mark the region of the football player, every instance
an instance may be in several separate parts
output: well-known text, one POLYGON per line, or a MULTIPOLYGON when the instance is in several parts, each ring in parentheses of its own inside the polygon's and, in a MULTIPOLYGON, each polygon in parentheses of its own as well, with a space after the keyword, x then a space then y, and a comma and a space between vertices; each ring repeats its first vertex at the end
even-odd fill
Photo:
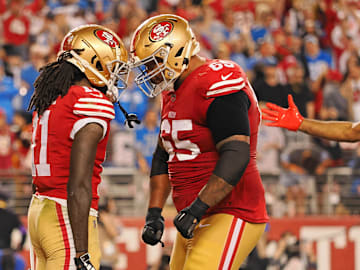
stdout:
POLYGON ((268 218, 265 207, 264 190, 256 164, 256 149, 258 129, 260 121, 260 113, 256 97, 243 70, 232 61, 206 59, 198 55, 199 45, 187 21, 179 16, 166 14, 149 18, 138 27, 132 39, 130 51, 134 68, 139 68, 139 73, 135 80, 144 93, 151 97, 162 94, 161 127, 158 144, 153 157, 150 179, 150 193, 149 206, 142 238, 145 243, 152 245, 159 243, 164 229, 164 219, 161 213, 166 199, 172 188, 172 198, 178 213, 174 220, 178 233, 171 256, 170 269, 175 270, 232 269, 237 270, 248 254, 255 246, 263 232, 268 218))
POLYGON ((56 270, 71 269, 95 270, 99 268, 100 251, 97 228, 98 186, 100 182, 101 164, 104 160, 111 119, 115 118, 113 103, 117 100, 118 88, 125 88, 128 71, 127 59, 128 54, 120 38, 109 29, 96 25, 84 25, 70 31, 63 39, 57 61, 44 66, 34 84, 35 90, 29 105, 29 109, 34 109, 32 143, 32 174, 35 191, 28 213, 28 224, 31 244, 36 256, 36 268, 32 262, 31 269, 43 270, 48 269, 56 270))
POLYGON ((352 142, 360 141, 360 122, 354 123, 346 121, 324 121, 305 118, 301 115, 293 100, 292 96, 288 94, 288 102, 289 106, 288 108, 284 108, 272 103, 266 103, 267 108, 262 109, 263 114, 262 116, 264 120, 269 120, 265 125, 285 128, 291 131, 301 131, 310 135, 324 138, 330 140, 352 142))

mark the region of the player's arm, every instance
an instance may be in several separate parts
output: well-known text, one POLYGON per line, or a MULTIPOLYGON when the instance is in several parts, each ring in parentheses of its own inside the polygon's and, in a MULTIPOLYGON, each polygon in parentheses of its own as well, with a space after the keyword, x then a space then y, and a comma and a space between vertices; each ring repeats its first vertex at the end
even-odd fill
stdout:
POLYGON ((250 101, 245 92, 241 91, 233 94, 217 97, 210 106, 207 113, 207 124, 212 133, 219 155, 219 159, 213 172, 208 182, 200 192, 196 200, 188 207, 182 210, 174 219, 174 224, 182 235, 186 238, 191 238, 193 230, 208 208, 217 204, 228 195, 240 180, 245 170, 250 159, 250 148, 249 141, 250 131, 248 115, 248 109, 250 106, 250 101))
POLYGON ((168 165, 167 163, 169 156, 165 149, 163 147, 159 138, 159 140, 156 149, 153 155, 150 176, 150 191, 149 206, 146 218, 146 223, 143 230, 142 234, 142 238, 145 243, 152 245, 154 245, 160 242, 164 228, 164 219, 161 215, 162 210, 168 197, 170 193, 171 188, 168 175, 168 165))
POLYGON ((292 131, 296 131, 299 130, 307 134, 331 140, 354 142, 360 140, 360 123, 356 123, 335 121, 325 121, 303 118, 293 100, 290 94, 288 98, 289 107, 285 109, 272 103, 268 103, 266 104, 268 108, 263 109, 263 119, 271 121, 265 124, 269 126, 273 126, 282 127, 292 131))
POLYGON ((304 118, 299 128, 299 130, 310 135, 324 138, 330 140, 342 141, 353 142, 360 141, 360 122, 355 123, 349 122, 343 121, 345 122, 339 121, 323 121, 304 118))
POLYGON ((76 257, 88 253, 88 222, 89 214, 92 198, 92 180, 93 170, 98 144, 103 136, 103 130, 102 126, 96 123, 89 123, 80 129, 76 134, 72 145, 70 161, 70 173, 67 188, 68 196, 67 201, 69 217, 74 239, 76 251, 76 257))

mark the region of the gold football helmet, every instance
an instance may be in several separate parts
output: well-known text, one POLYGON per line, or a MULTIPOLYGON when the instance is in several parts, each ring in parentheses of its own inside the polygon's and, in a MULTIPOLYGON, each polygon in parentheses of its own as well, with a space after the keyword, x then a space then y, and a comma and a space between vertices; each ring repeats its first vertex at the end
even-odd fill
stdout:
POLYGON ((136 83, 147 96, 151 97, 155 97, 164 90, 170 87, 172 84, 186 69, 192 56, 199 52, 200 48, 199 43, 197 42, 188 22, 179 16, 168 14, 156 16, 150 18, 141 24, 136 30, 132 39, 130 51, 132 58, 132 66, 140 69, 140 73, 135 79, 136 83))
POLYGON ((104 27, 94 24, 90 24, 75 28, 68 33, 62 41, 59 56, 65 52, 69 52, 69 57, 64 58, 69 62, 73 64, 83 72, 92 85, 96 87, 107 87, 106 95, 114 102, 118 99, 118 89, 122 89, 126 88, 129 71, 129 68, 127 63, 128 55, 124 45, 120 38, 112 31, 104 27))

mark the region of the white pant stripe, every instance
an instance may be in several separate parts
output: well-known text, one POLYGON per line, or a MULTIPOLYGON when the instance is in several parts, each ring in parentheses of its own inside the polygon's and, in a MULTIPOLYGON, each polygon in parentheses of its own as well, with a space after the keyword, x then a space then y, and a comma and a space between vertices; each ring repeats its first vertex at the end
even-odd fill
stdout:
POLYGON ((222 270, 226 270, 230 269, 231 266, 230 263, 236 249, 236 245, 237 241, 240 236, 240 232, 242 223, 243 222, 242 220, 238 218, 235 225, 234 230, 231 237, 231 241, 229 247, 222 270))

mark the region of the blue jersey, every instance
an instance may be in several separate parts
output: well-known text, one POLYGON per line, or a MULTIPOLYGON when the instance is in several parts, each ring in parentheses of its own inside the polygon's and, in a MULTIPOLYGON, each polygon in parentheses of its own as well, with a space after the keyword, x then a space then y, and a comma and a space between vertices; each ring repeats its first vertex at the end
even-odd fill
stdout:
POLYGON ((309 55, 306 55, 306 62, 307 60, 310 75, 310 79, 313 81, 317 80, 321 74, 323 74, 326 69, 329 68, 333 68, 333 63, 332 56, 328 52, 324 51, 321 50, 318 55, 314 57, 310 57, 309 55))

